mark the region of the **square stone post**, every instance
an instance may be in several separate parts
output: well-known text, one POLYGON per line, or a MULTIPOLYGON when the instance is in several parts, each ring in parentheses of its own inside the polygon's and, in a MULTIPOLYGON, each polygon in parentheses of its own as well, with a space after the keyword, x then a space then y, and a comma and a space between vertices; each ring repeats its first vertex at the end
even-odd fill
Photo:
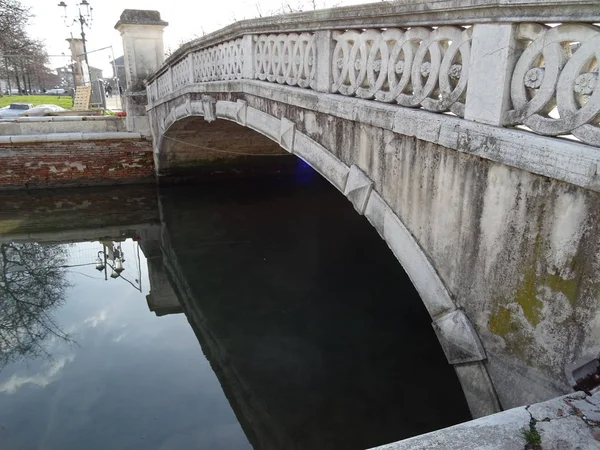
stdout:
POLYGON ((242 55, 243 59, 242 64, 242 79, 254 79, 255 75, 255 69, 254 64, 255 60, 254 55, 254 35, 244 35, 242 38, 242 55))
POLYGON ((193 53, 188 54, 188 67, 189 71, 188 76, 188 82, 189 84, 193 84, 195 83, 195 79, 194 60, 193 53))
POLYGON ((517 59, 516 38, 516 24, 476 24, 473 28, 471 52, 469 70, 469 79, 467 88, 465 112, 465 119, 487 124, 500 126, 503 122, 503 116, 510 106, 510 89, 512 74, 517 59))
POLYGON ((145 83, 148 77, 159 68, 164 61, 163 29, 169 24, 161 19, 159 11, 137 10, 125 9, 115 27, 120 32, 123 42, 127 88, 125 94, 125 110, 127 114, 127 131, 134 131, 146 134, 150 133, 149 121, 145 109, 148 102, 145 83))
POLYGON ((314 34, 316 54, 314 64, 316 65, 315 70, 315 79, 310 85, 312 89, 321 92, 327 93, 331 92, 332 80, 332 60, 334 45, 331 31, 325 30, 323 31, 316 31, 314 34))

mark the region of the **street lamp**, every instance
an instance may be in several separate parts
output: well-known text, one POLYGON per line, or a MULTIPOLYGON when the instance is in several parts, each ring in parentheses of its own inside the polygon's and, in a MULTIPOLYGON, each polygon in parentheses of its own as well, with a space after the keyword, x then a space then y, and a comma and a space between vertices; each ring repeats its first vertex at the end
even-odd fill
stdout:
MULTIPOLYGON (((78 8, 78 15, 73 19, 72 23, 79 22, 81 29, 81 35, 83 46, 84 56, 88 71, 88 75, 90 83, 92 82, 91 73, 88 58, 86 43, 86 36, 84 27, 91 29, 93 18, 93 9, 87 0, 81 0, 80 3, 76 4, 78 8), (85 9, 82 11, 82 6, 85 9)), ((58 5, 59 8, 63 8, 63 14, 62 18, 67 26, 67 4, 62 0, 58 5)))

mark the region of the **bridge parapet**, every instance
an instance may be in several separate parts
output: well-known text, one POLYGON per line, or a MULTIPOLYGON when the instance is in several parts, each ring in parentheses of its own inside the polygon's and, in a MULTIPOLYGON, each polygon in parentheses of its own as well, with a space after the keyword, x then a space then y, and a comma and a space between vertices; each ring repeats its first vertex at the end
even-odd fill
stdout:
POLYGON ((449 1, 435 4, 374 4, 243 21, 184 45, 151 76, 147 88, 150 106, 159 103, 175 91, 192 84, 249 79, 309 89, 453 115, 473 121, 499 126, 516 127, 549 136, 566 136, 600 147, 600 95, 598 67, 600 59, 600 7, 594 0, 568 2, 515 1, 509 6, 492 2, 449 1))

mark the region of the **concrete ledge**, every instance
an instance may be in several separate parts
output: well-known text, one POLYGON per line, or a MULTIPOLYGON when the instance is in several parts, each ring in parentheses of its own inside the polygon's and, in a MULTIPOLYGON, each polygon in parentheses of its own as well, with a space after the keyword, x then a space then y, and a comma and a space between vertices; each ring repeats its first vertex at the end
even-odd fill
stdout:
POLYGON ((600 416, 600 394, 589 396, 582 392, 577 392, 572 394, 529 406, 512 409, 433 432, 378 447, 371 450, 428 450, 433 449, 456 450, 470 449, 487 450, 507 450, 528 448, 521 430, 530 430, 532 426, 538 432, 541 439, 541 449, 599 449, 600 445, 597 435, 600 416))
POLYGON ((43 117, 21 118, 14 120, 8 120, 0 121, 0 135, 6 135, 10 136, 21 135, 38 135, 64 133, 69 133, 73 132, 80 133, 125 132, 125 122, 121 118, 109 116, 107 118, 91 116, 93 117, 80 117, 43 117))
POLYGON ((35 143, 55 142, 76 141, 114 140, 135 140, 142 139, 141 133, 119 132, 103 132, 99 133, 59 133, 43 135, 29 135, 7 136, 0 136, 0 144, 12 144, 35 143))
POLYGON ((45 122, 69 122, 76 121, 74 122, 89 121, 123 121, 123 118, 115 116, 108 115, 106 116, 43 116, 21 117, 6 119, 8 118, 0 119, 0 123, 22 123, 45 122))

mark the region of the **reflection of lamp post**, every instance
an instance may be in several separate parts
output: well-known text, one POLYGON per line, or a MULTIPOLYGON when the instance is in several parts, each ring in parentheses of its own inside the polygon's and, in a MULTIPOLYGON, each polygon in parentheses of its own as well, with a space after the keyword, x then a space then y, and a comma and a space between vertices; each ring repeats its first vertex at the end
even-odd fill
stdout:
MULTIPOLYGON (((83 49, 85 61, 87 66, 89 81, 92 82, 91 73, 89 64, 87 51, 86 44, 86 35, 84 29, 85 26, 91 29, 92 19, 93 21, 93 9, 90 5, 87 0, 82 0, 78 5, 77 3, 78 11, 78 17, 73 18, 73 22, 79 22, 81 29, 81 36, 83 44, 83 49), (84 6, 85 8, 84 12, 82 12, 81 6, 84 6)), ((57 5, 64 9, 64 14, 62 17, 66 25, 67 21, 67 5, 63 0, 57 5)))
POLYGON ((98 251, 95 268, 100 272, 104 271, 105 275, 105 279, 107 279, 107 267, 110 267, 112 271, 110 277, 114 279, 119 277, 121 273, 125 270, 123 263, 125 259, 123 251, 120 245, 117 247, 112 245, 107 256, 107 250, 106 245, 103 244, 103 250, 98 251), (108 260, 112 261, 111 265, 108 260))

